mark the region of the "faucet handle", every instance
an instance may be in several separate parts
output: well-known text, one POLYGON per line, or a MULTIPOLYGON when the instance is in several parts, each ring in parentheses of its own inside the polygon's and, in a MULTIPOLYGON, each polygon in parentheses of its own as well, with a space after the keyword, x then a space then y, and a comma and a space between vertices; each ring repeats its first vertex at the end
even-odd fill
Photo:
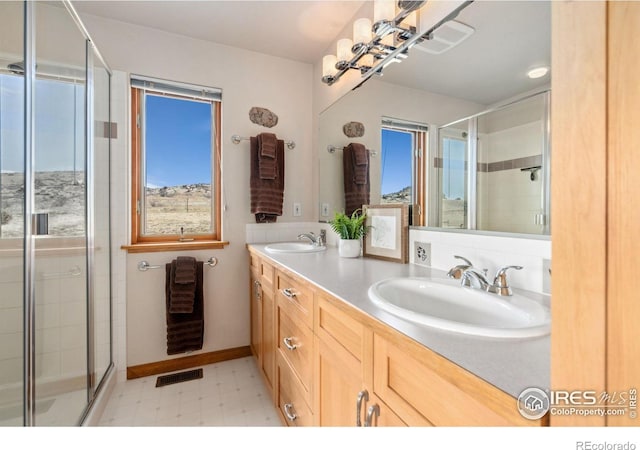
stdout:
POLYGON ((512 295, 511 289, 507 281, 506 272, 510 269, 521 270, 524 268, 521 266, 512 265, 508 266, 504 266, 499 269, 498 270, 494 279, 492 289, 496 294, 501 295, 512 295))
POLYGON ((458 255, 454 255, 454 258, 459 259, 463 261, 472 268, 473 265, 469 260, 464 257, 458 255))

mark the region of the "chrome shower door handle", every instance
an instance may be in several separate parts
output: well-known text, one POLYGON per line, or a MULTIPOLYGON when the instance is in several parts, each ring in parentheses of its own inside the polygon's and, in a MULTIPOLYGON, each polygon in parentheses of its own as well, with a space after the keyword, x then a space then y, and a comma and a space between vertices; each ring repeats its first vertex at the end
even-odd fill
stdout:
POLYGON ((356 426, 361 427, 362 425, 361 418, 361 414, 363 402, 365 402, 369 400, 368 390, 363 390, 358 393, 357 399, 356 410, 356 426))

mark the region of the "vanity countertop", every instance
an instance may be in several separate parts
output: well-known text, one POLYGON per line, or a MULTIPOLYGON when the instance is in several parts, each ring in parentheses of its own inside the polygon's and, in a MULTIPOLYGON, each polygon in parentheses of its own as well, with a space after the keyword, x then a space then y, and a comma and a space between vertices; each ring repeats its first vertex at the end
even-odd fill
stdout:
MULTIPOLYGON (((407 321, 386 312, 369 300, 367 292, 370 285, 381 280, 394 277, 426 277, 447 279, 444 271, 412 264, 402 264, 367 258, 341 258, 336 247, 329 247, 323 252, 302 254, 284 253, 273 254, 266 252, 264 244, 250 244, 249 247, 338 298, 364 313, 386 324, 516 398, 525 388, 534 387, 548 389, 550 385, 550 336, 526 339, 498 339, 465 335, 432 328, 407 321)), ((527 293, 535 296, 541 303, 549 304, 549 295, 527 293)))

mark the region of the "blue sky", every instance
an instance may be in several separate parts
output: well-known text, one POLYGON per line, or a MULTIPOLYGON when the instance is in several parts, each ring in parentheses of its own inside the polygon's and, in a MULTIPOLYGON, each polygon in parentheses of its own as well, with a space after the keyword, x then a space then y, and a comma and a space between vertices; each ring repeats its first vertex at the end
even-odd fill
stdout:
POLYGON ((412 134, 410 133, 382 128, 382 146, 381 165, 382 169, 381 182, 381 194, 394 193, 412 184, 412 134))
POLYGON ((152 95, 146 95, 146 134, 145 138, 146 156, 146 186, 151 187, 158 187, 211 182, 211 139, 212 111, 211 104, 152 95))

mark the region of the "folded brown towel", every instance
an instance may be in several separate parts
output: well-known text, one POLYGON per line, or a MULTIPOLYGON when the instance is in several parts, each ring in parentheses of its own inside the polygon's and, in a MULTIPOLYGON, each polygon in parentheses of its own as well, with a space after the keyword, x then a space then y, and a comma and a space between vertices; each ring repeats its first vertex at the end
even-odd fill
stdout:
POLYGON ((346 152, 351 154, 353 166, 353 179, 355 184, 362 185, 367 183, 369 171, 369 162, 368 153, 364 145, 356 143, 352 143, 346 148, 351 149, 346 152))
POLYGON ((204 322, 203 287, 202 283, 203 277, 203 262, 196 262, 196 268, 195 295, 191 313, 170 313, 171 289, 171 274, 173 262, 166 264, 166 281, 165 285, 166 297, 167 348, 167 354, 171 355, 189 351, 202 349, 204 333, 204 322))
POLYGON ((359 166, 366 165, 369 163, 367 150, 364 145, 357 143, 352 143, 350 144, 352 147, 354 164, 359 166))
POLYGON ((264 158, 265 157, 272 159, 276 159, 276 147, 277 139, 275 134, 271 133, 261 133, 257 136, 258 140, 258 144, 260 148, 260 157, 264 158))
POLYGON ((276 150, 277 149, 275 161, 277 170, 277 176, 273 179, 265 179, 260 176, 260 161, 258 145, 258 139, 255 137, 250 137, 250 184, 251 206, 251 213, 255 215, 257 223, 262 223, 275 222, 278 216, 282 216, 282 209, 284 193, 284 177, 285 173, 284 158, 284 140, 277 140, 276 150))
POLYGON ((174 260, 170 263, 171 267, 170 272, 169 303, 169 313, 191 313, 193 310, 193 305, 195 300, 196 290, 196 278, 194 273, 193 276, 193 282, 189 283, 177 283, 176 281, 177 275, 176 275, 178 260, 174 260))
MULTIPOLYGON (((370 203, 370 190, 369 165, 364 165, 358 166, 354 164, 355 158, 353 154, 353 143, 343 149, 343 164, 345 203, 345 214, 350 215, 356 210, 362 208, 362 206, 370 203)), ((365 149, 367 160, 369 156, 365 149)))
POLYGON ((176 260, 176 264, 174 282, 177 284, 190 284, 195 283, 196 275, 196 259, 193 257, 178 256, 176 260))
POLYGON ((259 175, 261 179, 268 180, 273 180, 278 177, 277 156, 277 140, 275 134, 269 133, 262 133, 257 136, 258 143, 259 175))

